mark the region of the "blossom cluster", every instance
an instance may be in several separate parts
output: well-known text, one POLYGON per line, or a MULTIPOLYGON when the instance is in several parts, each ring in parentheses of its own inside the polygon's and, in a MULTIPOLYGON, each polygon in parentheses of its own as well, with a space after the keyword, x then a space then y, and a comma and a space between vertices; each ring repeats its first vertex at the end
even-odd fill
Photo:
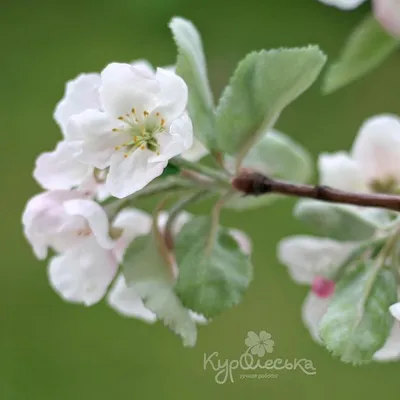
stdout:
MULTIPOLYGON (((381 115, 368 119, 361 127, 350 152, 320 153, 318 164, 321 184, 356 193, 371 193, 375 192, 398 193, 400 189, 400 170, 398 162, 400 158, 400 118, 394 115, 381 115)), ((303 305, 302 312, 303 320, 311 335, 317 342, 322 343, 319 331, 320 322, 326 312, 335 292, 335 284, 338 278, 339 268, 348 257, 361 243, 354 241, 340 241, 325 237, 299 235, 288 237, 282 240, 278 247, 278 256, 281 262, 286 265, 293 280, 300 284, 310 285, 311 289, 303 305)), ((395 321, 390 335, 383 347, 374 354, 374 359, 378 361, 400 360, 400 323, 395 321)), ((376 231, 384 230, 386 225, 393 223, 393 212, 348 205, 340 205, 340 207, 372 220, 377 226, 376 231)), ((390 312, 400 321, 400 302, 390 306, 390 312)))

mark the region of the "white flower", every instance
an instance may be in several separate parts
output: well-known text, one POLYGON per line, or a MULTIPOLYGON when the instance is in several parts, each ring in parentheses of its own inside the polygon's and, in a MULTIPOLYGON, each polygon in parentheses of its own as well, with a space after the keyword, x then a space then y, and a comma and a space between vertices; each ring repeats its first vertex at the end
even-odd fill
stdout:
POLYGON ((347 10, 353 9, 357 7, 367 0, 318 0, 321 2, 325 4, 347 10))
MULTIPOLYGON (((337 242, 329 239, 316 238, 303 236, 297 236, 284 239, 279 245, 278 256, 281 262, 287 266, 292 277, 297 282, 311 285, 314 279, 321 275, 328 276, 333 273, 355 245, 354 243, 337 242)), ((318 344, 322 343, 319 333, 319 325, 322 318, 326 312, 331 299, 330 297, 326 298, 321 297, 310 291, 305 300, 302 307, 302 318, 312 337, 318 344)), ((380 350, 375 353, 373 358, 378 361, 388 361, 400 359, 400 325, 397 321, 393 327, 392 331, 385 344, 380 350)), ((391 309, 392 313, 395 311, 391 309)))
POLYGON ((383 191, 393 191, 400 187, 400 165, 398 161, 400 157, 400 119, 393 115, 381 115, 369 119, 363 124, 354 143, 350 154, 342 152, 331 154, 322 154, 319 158, 320 183, 341 189, 360 192, 383 191))
POLYGON ((389 309, 394 318, 395 318, 400 321, 400 303, 396 303, 391 306, 390 307, 389 309))
MULTIPOLYGON (((117 215, 110 229, 115 232, 117 237, 110 248, 102 248, 95 238, 89 236, 87 240, 78 244, 52 259, 49 265, 49 278, 52 286, 64 300, 77 303, 82 303, 88 306, 93 305, 103 298, 116 274, 125 250, 134 238, 149 231, 152 219, 146 213, 133 209, 126 209, 117 215)), ((109 227, 107 222, 107 233, 109 227)))
POLYGON ((24 211, 22 219, 25 235, 32 246, 36 256, 40 259, 46 258, 48 248, 50 247, 59 253, 81 244, 84 244, 89 241, 94 237, 98 244, 104 248, 111 248, 113 243, 108 234, 108 220, 104 211, 101 206, 94 202, 86 199, 82 193, 75 191, 48 191, 35 196, 29 200, 24 211))
POLYGON ((140 190, 152 180, 160 175, 167 164, 169 159, 182 153, 192 146, 193 136, 191 122, 185 111, 187 100, 187 87, 183 80, 173 73, 158 68, 154 78, 150 78, 140 70, 128 64, 112 63, 104 69, 101 75, 102 83, 100 90, 100 98, 103 111, 96 109, 90 109, 70 118, 67 128, 67 134, 72 141, 74 148, 78 148, 80 160, 99 169, 110 168, 107 177, 106 186, 111 195, 121 198, 140 190))
POLYGON ((400 37, 400 0, 374 0, 373 5, 374 13, 375 17, 379 22, 386 30, 389 33, 395 37, 400 37))

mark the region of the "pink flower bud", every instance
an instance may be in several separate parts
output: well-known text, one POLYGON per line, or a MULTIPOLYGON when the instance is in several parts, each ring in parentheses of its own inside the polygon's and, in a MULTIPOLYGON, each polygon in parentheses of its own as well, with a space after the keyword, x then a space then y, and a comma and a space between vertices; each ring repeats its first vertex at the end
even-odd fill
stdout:
POLYGON ((313 280, 312 285, 312 292, 316 295, 321 298, 327 298, 329 297, 334 293, 335 289, 335 282, 333 281, 320 276, 318 276, 313 280))
POLYGON ((400 37, 400 0, 374 0, 373 3, 374 15, 377 20, 387 32, 395 37, 400 37))

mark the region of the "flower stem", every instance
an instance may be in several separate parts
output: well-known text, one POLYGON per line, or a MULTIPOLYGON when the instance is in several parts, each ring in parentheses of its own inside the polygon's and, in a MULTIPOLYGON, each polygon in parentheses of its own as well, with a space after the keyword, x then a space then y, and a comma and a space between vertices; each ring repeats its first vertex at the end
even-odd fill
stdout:
POLYGON ((252 195, 257 196, 272 193, 277 193, 288 196, 304 198, 310 198, 326 202, 348 204, 360 206, 382 208, 400 212, 400 196, 374 193, 369 194, 348 192, 332 188, 327 186, 300 184, 292 183, 273 179, 256 172, 242 172, 232 180, 233 187, 247 195, 252 195))
POLYGON ((191 162, 180 157, 176 157, 170 160, 173 165, 189 170, 194 171, 211 178, 219 182, 224 184, 225 186, 229 184, 229 180, 228 176, 224 173, 215 169, 208 167, 198 163, 191 162))

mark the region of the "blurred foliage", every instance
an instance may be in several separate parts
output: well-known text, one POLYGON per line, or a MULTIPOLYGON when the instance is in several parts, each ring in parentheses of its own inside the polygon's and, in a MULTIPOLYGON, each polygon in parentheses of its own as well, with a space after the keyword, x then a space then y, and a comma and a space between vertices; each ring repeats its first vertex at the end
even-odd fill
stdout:
MULTIPOLYGON (((156 65, 172 64, 176 58, 175 49, 167 24, 174 14, 193 20, 203 35, 213 91, 219 94, 239 60, 250 50, 286 46, 300 46, 312 43, 320 44, 332 59, 337 56, 346 37, 370 6, 346 13, 324 6, 315 0, 248 0, 244 2, 204 0, 200 3, 187 0, 139 0, 85 1, 3 0, 0 13, 1 75, 0 81, 1 147, 2 215, 0 289, 0 400, 76 400, 92 398, 99 400, 134 398, 194 399, 289 398, 353 399, 354 393, 365 400, 398 393, 399 364, 374 364, 357 368, 343 364, 313 342, 301 321, 300 308, 307 290, 291 282, 284 267, 278 264, 275 254, 276 243, 285 235, 303 232, 304 228, 291 218, 293 200, 286 200, 268 208, 240 213, 225 211, 222 220, 227 226, 238 227, 251 235, 254 242, 255 279, 242 304, 214 320, 211 325, 200 328, 198 346, 194 349, 184 349, 178 338, 159 325, 147 325, 139 321, 122 318, 102 303, 89 309, 65 303, 48 286, 45 263, 36 261, 22 234, 20 216, 27 199, 39 190, 30 175, 38 153, 52 148, 61 136, 52 118, 52 110, 62 95, 65 82, 83 71, 99 71, 110 61, 128 61, 138 58, 146 58, 156 65), (241 380, 237 371, 235 384, 216 385, 213 371, 203 369, 203 354, 218 351, 221 358, 238 358, 244 350, 244 340, 249 330, 270 332, 275 342, 273 357, 310 358, 318 373, 310 377, 299 371, 282 371, 276 379, 241 380)), ((330 96, 321 97, 319 82, 285 111, 276 126, 310 149, 315 157, 318 152, 349 148, 362 121, 371 115, 383 112, 400 113, 399 76, 400 54, 397 53, 370 75, 330 96)), ((204 205, 191 211, 199 213, 207 209, 204 205)))

